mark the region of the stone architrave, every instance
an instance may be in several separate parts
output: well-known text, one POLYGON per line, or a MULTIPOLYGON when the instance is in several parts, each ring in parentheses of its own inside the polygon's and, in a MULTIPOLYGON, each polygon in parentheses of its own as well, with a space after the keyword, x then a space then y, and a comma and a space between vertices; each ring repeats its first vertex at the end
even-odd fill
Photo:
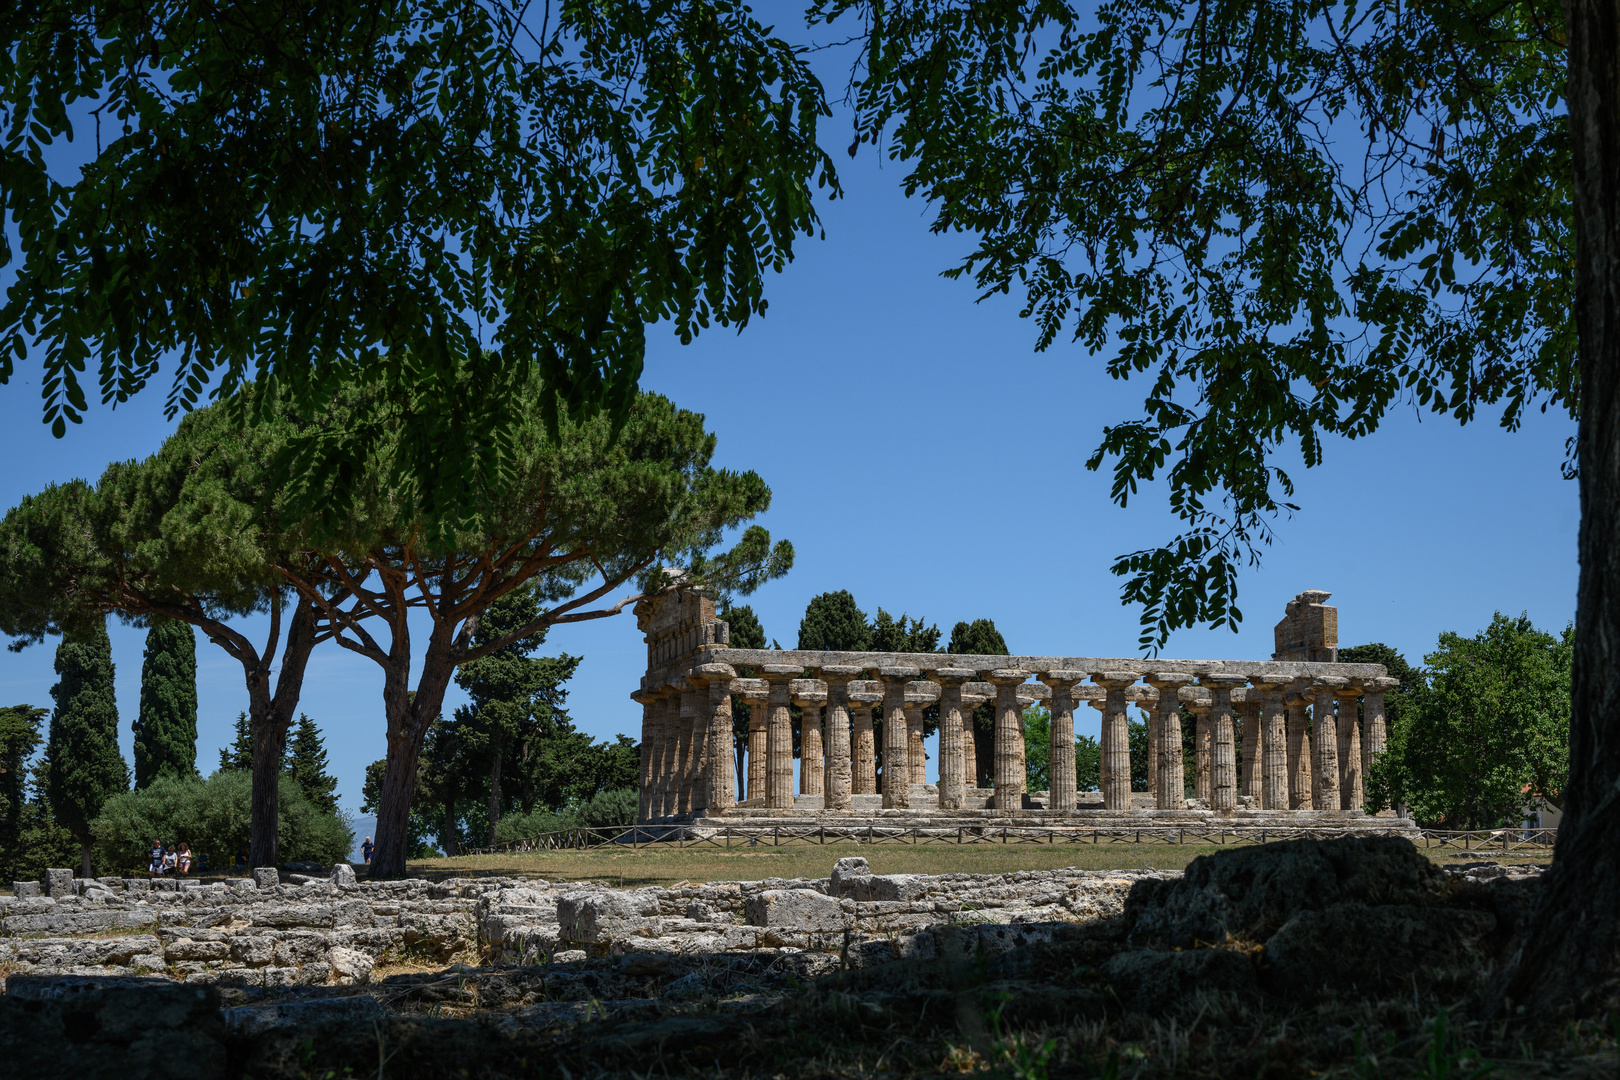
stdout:
POLYGON ((1154 746, 1159 755, 1149 763, 1150 770, 1158 775, 1154 792, 1156 808, 1180 810, 1185 808, 1185 787, 1183 743, 1181 729, 1179 691, 1191 681, 1190 675, 1172 672, 1157 672, 1148 675, 1146 681, 1158 691, 1160 697, 1149 728, 1158 730, 1154 746))
POLYGON ((1338 756, 1340 809, 1348 813, 1361 811, 1363 803, 1363 784, 1357 702, 1360 692, 1359 687, 1353 685, 1337 691, 1338 711, 1336 726, 1338 742, 1338 756))
POLYGON ((942 810, 962 809, 964 805, 967 767, 964 749, 964 726, 971 727, 971 711, 963 707, 962 685, 977 675, 972 669, 944 668, 930 671, 929 676, 941 686, 939 729, 939 805, 942 810))
POLYGON ((817 675, 827 686, 826 729, 826 766, 824 806, 827 810, 846 811, 850 810, 853 779, 848 681, 862 673, 860 667, 849 665, 827 665, 817 669, 817 675))
POLYGON ((1288 759, 1286 749, 1286 727, 1287 713, 1285 699, 1286 682, 1255 679, 1250 684, 1261 693, 1261 748, 1262 808, 1268 810, 1288 810, 1290 801, 1288 759))
POLYGON ((905 685, 919 676, 919 669, 911 667, 881 667, 877 672, 885 688, 883 707, 884 730, 883 763, 881 782, 884 809, 910 809, 909 726, 905 711, 905 685))
POLYGON ((998 810, 1021 810, 1028 778, 1021 767, 1023 760, 1023 737, 1022 712, 1017 701, 1017 688, 1027 680, 1029 672, 1019 669, 994 669, 987 674, 985 680, 996 687, 995 719, 993 753, 993 807, 998 810))
POLYGON ((1100 672, 1092 674, 1092 680, 1106 691, 1103 714, 1101 754, 1106 766, 1106 775, 1103 785, 1104 807, 1110 810, 1129 810, 1131 806, 1131 775, 1126 690, 1137 681, 1138 676, 1131 672, 1100 672))
POLYGON ((1365 731, 1363 743, 1363 776, 1369 776, 1373 766, 1385 750, 1387 738, 1387 725, 1385 709, 1385 694, 1400 685, 1399 680, 1388 676, 1363 681, 1363 704, 1365 731))
POLYGON ((1184 696, 1186 707, 1195 717, 1194 743, 1195 779, 1194 785, 1195 797, 1208 805, 1211 798, 1211 756, 1212 748, 1210 700, 1206 692, 1192 688, 1187 688, 1192 692, 1184 696))
POLYGON ((963 729, 964 785, 969 788, 982 789, 978 749, 978 733, 976 729, 974 714, 978 707, 994 700, 994 695, 972 692, 964 690, 962 698, 963 702, 963 729))
POLYGON ((694 678, 705 682, 707 687, 706 743, 709 748, 703 776, 705 812, 710 816, 722 815, 732 808, 735 798, 734 756, 730 751, 733 740, 731 697, 736 671, 728 664, 712 663, 698 666, 694 678))
POLYGON ((1287 747, 1289 782, 1289 810, 1312 809, 1313 801, 1307 710, 1311 700, 1308 688, 1295 683, 1294 690, 1288 697, 1287 747))
POLYGON ((767 736, 766 806, 771 809, 790 809, 794 807, 792 765, 793 742, 790 707, 791 696, 790 683, 802 673, 800 666, 784 664, 767 664, 761 666, 761 674, 769 684, 769 708, 767 736))
POLYGON ((683 812, 696 815, 706 810, 708 793, 706 779, 708 764, 709 731, 706 682, 696 677, 688 677, 688 689, 682 693, 682 719, 691 727, 691 751, 683 790, 685 805, 683 812))
POLYGON ((1258 691, 1248 690, 1242 704, 1243 730, 1242 743, 1243 759, 1240 794, 1249 797, 1251 809, 1264 806, 1263 753, 1264 740, 1263 733, 1262 704, 1258 691))
POLYGON ((1049 757, 1049 810, 1072 811, 1077 806, 1077 787, 1073 707, 1074 703, 1073 692, 1075 686, 1085 678, 1086 672, 1059 669, 1042 673, 1037 677, 1051 689, 1050 711, 1051 715, 1049 757))
POLYGON ((880 706, 883 699, 883 693, 868 690, 850 692, 852 719, 852 794, 877 795, 876 762, 876 742, 873 718, 873 707, 880 706))
POLYGON ((740 696, 749 709, 746 773, 746 799, 751 800, 765 800, 767 784, 769 695, 769 683, 761 678, 738 680, 744 689, 740 696))
POLYGON ((643 711, 639 756, 639 776, 637 824, 646 824, 650 819, 654 775, 653 768, 653 754, 656 696, 639 689, 631 694, 632 699, 641 704, 643 711))
POLYGON ((826 689, 818 680, 798 679, 791 684, 792 700, 801 710, 800 733, 800 795, 824 795, 823 771, 825 763, 821 710, 826 701, 826 689))
POLYGON ((1200 683, 1208 688, 1211 696, 1210 715, 1211 737, 1211 785, 1210 807, 1217 812, 1230 812, 1236 809, 1237 787, 1236 749, 1231 692, 1247 681, 1245 676, 1209 674, 1199 676, 1200 683))
POLYGON ((1313 679, 1312 691, 1315 704, 1313 708, 1313 806, 1318 810, 1337 812, 1342 808, 1339 783, 1338 739, 1334 714, 1335 697, 1344 690, 1348 682, 1345 677, 1325 676, 1313 679))

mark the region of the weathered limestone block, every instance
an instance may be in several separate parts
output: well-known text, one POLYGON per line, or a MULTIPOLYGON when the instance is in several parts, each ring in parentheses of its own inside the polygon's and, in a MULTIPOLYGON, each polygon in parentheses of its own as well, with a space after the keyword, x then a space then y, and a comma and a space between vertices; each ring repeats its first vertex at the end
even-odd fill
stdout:
POLYGON ((849 925, 850 920, 837 899, 814 891, 799 889, 772 889, 750 896, 745 908, 748 925, 759 927, 777 927, 803 931, 838 931, 849 925))
POLYGON ((1370 994, 1430 987, 1450 981, 1470 985, 1479 974, 1484 958, 1479 942, 1496 927, 1496 919, 1487 912, 1431 907, 1347 903, 1297 913, 1265 942, 1263 982, 1268 991, 1296 999, 1349 991, 1370 994))
POLYGON ((329 948, 328 935, 307 931, 282 931, 274 935, 275 944, 272 956, 272 965, 294 967, 317 962, 326 958, 329 948))
POLYGON ((154 935, 130 935, 119 937, 95 938, 44 938, 24 939, 11 943, 13 963, 39 968, 54 969, 113 966, 162 970, 164 966, 164 949, 154 935))
POLYGON ((255 907, 252 918, 254 926, 271 927, 315 927, 330 928, 333 924, 333 907, 329 904, 275 904, 255 907))
POLYGON ((604 945, 621 938, 649 936, 657 931, 659 919, 659 903, 656 889, 643 889, 630 892, 612 892, 604 890, 578 891, 563 894, 558 901, 558 920, 560 936, 565 940, 576 943, 604 945))
POLYGON ((279 871, 274 867, 261 867, 253 869, 253 879, 258 889, 272 889, 278 887, 280 883, 279 871))
POLYGON ((13 894, 16 899, 37 898, 43 896, 41 883, 37 881, 13 881, 13 894))
POLYGON ((181 985, 154 979, 147 985, 90 986, 62 995, 29 996, 23 987, 24 977, 12 977, 7 995, 0 996, 0 1051, 9 1075, 24 1077, 72 1077, 76 1080, 128 1080, 135 1077, 223 1077, 226 1069, 224 1039, 217 992, 208 987, 181 985))
POLYGON ((225 940, 198 940, 187 938, 179 938, 164 944, 163 956, 170 961, 215 961, 228 959, 231 955, 231 944, 225 940))
POLYGON ((230 939, 231 955, 243 964, 254 967, 261 967, 270 963, 274 955, 276 942, 273 938, 261 934, 238 936, 230 939))
POLYGON ((45 872, 44 888, 47 896, 58 899, 74 895, 73 874, 72 869, 48 868, 45 872))
POLYGON ((281 1028, 293 1028, 328 1022, 363 1025, 368 1031, 373 1022, 383 1019, 386 1014, 381 1004, 369 995, 352 996, 281 1003, 244 1006, 221 1010, 221 1017, 225 1026, 234 1033, 244 1035, 256 1034, 281 1028))
POLYGON ((352 865, 340 862, 332 867, 330 878, 332 884, 339 888, 352 888, 357 886, 358 882, 352 865))
POLYGON ((40 934, 56 936, 112 930, 132 930, 155 929, 159 921, 159 913, 151 909, 133 909, 91 910, 58 910, 45 913, 8 916, 0 921, 0 931, 9 936, 40 934))

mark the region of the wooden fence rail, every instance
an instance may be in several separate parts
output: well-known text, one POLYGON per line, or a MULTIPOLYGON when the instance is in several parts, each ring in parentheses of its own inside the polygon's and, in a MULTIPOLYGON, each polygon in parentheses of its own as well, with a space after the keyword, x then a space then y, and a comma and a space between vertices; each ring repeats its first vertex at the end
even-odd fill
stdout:
MULTIPOLYGON (((826 827, 808 826, 783 827, 747 826, 722 827, 691 836, 682 826, 581 827, 542 833, 492 846, 471 849, 465 854, 481 854, 651 846, 684 848, 712 846, 721 848, 835 843, 970 844, 990 843, 1009 844, 1174 844, 1197 843, 1224 845, 1257 844, 1303 836, 1355 835, 1351 829, 1340 832, 1313 828, 1272 827, 1257 829, 1238 829, 1209 826, 1127 829, 1096 829, 1049 827, 965 827, 938 829, 921 826, 885 826, 874 824, 861 828, 836 827, 830 836, 826 827)), ((1434 830, 1415 830, 1414 840, 1420 848, 1492 853, 1519 851, 1549 852, 1556 839, 1556 829, 1434 830)))

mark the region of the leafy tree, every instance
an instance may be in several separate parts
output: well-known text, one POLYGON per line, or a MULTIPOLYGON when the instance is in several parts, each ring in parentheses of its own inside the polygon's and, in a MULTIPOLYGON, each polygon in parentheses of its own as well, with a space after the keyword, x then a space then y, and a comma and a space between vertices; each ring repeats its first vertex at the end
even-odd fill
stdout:
POLYGON ((134 771, 136 788, 146 787, 158 774, 185 776, 196 774, 197 707, 195 637, 192 627, 178 620, 155 618, 148 632, 143 662, 139 713, 134 723, 134 771))
MULTIPOLYGON (((837 184, 816 136, 824 93, 801 56, 731 0, 541 6, 504 1, 467 5, 412 0, 314 5, 256 3, 223 20, 192 6, 137 7, 44 0, 0 13, 0 126, 7 138, 0 189, 22 258, 0 320, 0 382, 32 347, 44 356, 45 419, 58 435, 88 409, 79 374, 89 362, 104 401, 125 401, 176 356, 168 409, 191 408, 213 377, 221 394, 257 375, 285 384, 305 416, 318 416, 349 374, 393 380, 410 396, 414 440, 392 463, 435 501, 468 510, 505 470, 530 403, 506 391, 539 372, 556 392, 537 404, 550 420, 607 406, 620 423, 629 414, 650 324, 667 320, 684 342, 710 323, 740 326, 765 309, 763 277, 791 259, 795 239, 816 229, 812 184, 837 184), (56 146, 96 123, 95 153, 65 163, 56 146), (468 365, 483 393, 466 395, 461 380, 468 365)), ((304 443, 305 460, 290 472, 313 505, 326 478, 363 487, 362 464, 387 417, 304 443)), ((0 242, 0 264, 13 260, 10 241, 0 242)))
MULTIPOLYGON (((212 867, 224 868, 248 846, 251 826, 252 777, 246 772, 220 770, 209 777, 161 775, 145 788, 114 795, 106 801, 92 826, 96 856, 102 865, 117 871, 139 873, 145 866, 150 843, 155 839, 166 844, 186 842, 197 856, 209 855, 212 867)), ((324 811, 306 799, 296 780, 289 774, 280 775, 280 847, 288 860, 330 864, 346 858, 353 847, 354 833, 342 816, 324 811)))
POLYGON ((410 803, 424 741, 455 669, 557 624, 612 616, 679 580, 747 593, 792 565, 792 546, 751 525, 733 548, 711 556, 723 533, 768 508, 771 494, 758 475, 711 468, 715 440, 697 414, 678 409, 660 395, 640 394, 617 432, 605 414, 579 423, 565 422, 559 438, 547 433, 542 406, 556 392, 535 378, 519 394, 525 403, 505 481, 477 487, 478 511, 452 529, 439 527, 416 491, 388 486, 392 460, 409 452, 411 437, 395 387, 353 386, 319 421, 332 429, 391 415, 371 453, 371 480, 332 535, 343 537, 340 548, 278 567, 283 577, 332 622, 338 642, 382 668, 389 764, 380 798, 373 875, 403 874, 410 803), (480 640, 477 631, 491 604, 527 584, 543 601, 531 620, 480 640), (432 625, 417 667, 407 617, 424 609, 432 625), (631 595, 607 604, 608 593, 628 586, 631 595), (413 668, 419 671, 414 694, 408 690, 413 668), (375 635, 364 622, 373 617, 381 626, 375 635))
POLYGON ((1420 669, 1412 667, 1399 651, 1382 642, 1338 649, 1339 661, 1345 663, 1368 663, 1384 665, 1390 677, 1399 680, 1399 685, 1385 694, 1386 728, 1393 729, 1405 714, 1413 695, 1419 690, 1425 675, 1420 669))
POLYGON ((327 773, 327 756, 320 730, 308 716, 301 712, 288 747, 286 769, 310 804, 323 814, 338 815, 339 807, 336 795, 337 779, 327 773))
POLYGON ((904 613, 897 619, 880 606, 871 627, 870 650, 878 652, 905 653, 927 653, 939 651, 941 633, 937 625, 927 624, 920 618, 910 618, 904 613))
POLYGON ((856 604, 852 594, 846 590, 819 594, 809 602, 799 627, 797 648, 801 650, 828 651, 867 651, 873 632, 867 616, 856 604))
POLYGON ((51 718, 45 754, 48 798, 55 820, 70 831, 80 848, 83 876, 91 877, 91 824, 108 798, 129 788, 129 771, 117 744, 118 724, 110 643, 104 624, 97 624, 86 633, 65 634, 56 652, 55 669, 59 679, 50 691, 56 706, 51 718))
MULTIPOLYGON (((1045 705, 1037 704, 1024 710, 1023 717, 1026 761, 1029 790, 1050 790, 1050 754, 1051 712, 1045 705)), ((1077 735, 1075 739, 1076 755, 1076 782, 1078 791, 1094 791, 1100 788, 1100 746, 1096 740, 1084 735, 1077 735)))
POLYGON ((249 717, 246 712, 240 712, 234 723, 234 737, 230 746, 220 750, 220 760, 219 769, 251 772, 253 763, 253 742, 249 717))
POLYGON ((1425 658, 1427 670, 1417 682, 1408 708, 1390 730, 1388 749, 1373 770, 1371 788, 1379 797, 1377 804, 1406 803, 1425 825, 1458 828, 1492 827, 1521 821, 1530 793, 1542 795, 1554 806, 1562 806, 1569 767, 1570 691, 1573 627, 1558 637, 1536 630, 1525 615, 1512 619, 1497 613, 1488 627, 1472 638, 1444 632, 1435 651, 1425 658))
POLYGON ((1089 792, 1100 791, 1100 769, 1101 753, 1099 741, 1088 736, 1081 735, 1076 737, 1076 764, 1077 790, 1089 792))
MULTIPOLYGON (((946 652, 958 655, 1010 655, 1004 639, 990 619, 978 619, 970 622, 964 621, 954 624, 946 652)), ((976 784, 981 787, 989 787, 993 774, 994 709, 990 703, 978 705, 973 711, 972 720, 974 725, 976 761, 972 765, 976 784)))

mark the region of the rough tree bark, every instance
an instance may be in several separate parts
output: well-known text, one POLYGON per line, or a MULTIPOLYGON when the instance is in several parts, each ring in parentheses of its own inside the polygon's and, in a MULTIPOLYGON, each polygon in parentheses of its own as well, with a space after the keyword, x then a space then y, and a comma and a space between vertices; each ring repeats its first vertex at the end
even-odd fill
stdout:
POLYGON ((250 729, 253 755, 251 792, 250 865, 255 867, 279 865, 279 784, 284 762, 285 739, 297 709, 308 659, 319 637, 317 614, 312 604, 295 598, 274 692, 270 691, 270 659, 274 654, 275 642, 272 638, 256 664, 245 663, 250 700, 250 729))
POLYGON ((1572 0, 1565 6, 1569 45, 1568 97, 1573 166, 1576 303, 1581 398, 1578 449, 1581 519, 1578 543, 1580 563, 1573 669, 1569 783, 1553 863, 1514 959, 1506 971, 1497 1009, 1532 1008, 1539 1012, 1590 1012, 1604 1008, 1620 990, 1620 745, 1620 0, 1572 0))

